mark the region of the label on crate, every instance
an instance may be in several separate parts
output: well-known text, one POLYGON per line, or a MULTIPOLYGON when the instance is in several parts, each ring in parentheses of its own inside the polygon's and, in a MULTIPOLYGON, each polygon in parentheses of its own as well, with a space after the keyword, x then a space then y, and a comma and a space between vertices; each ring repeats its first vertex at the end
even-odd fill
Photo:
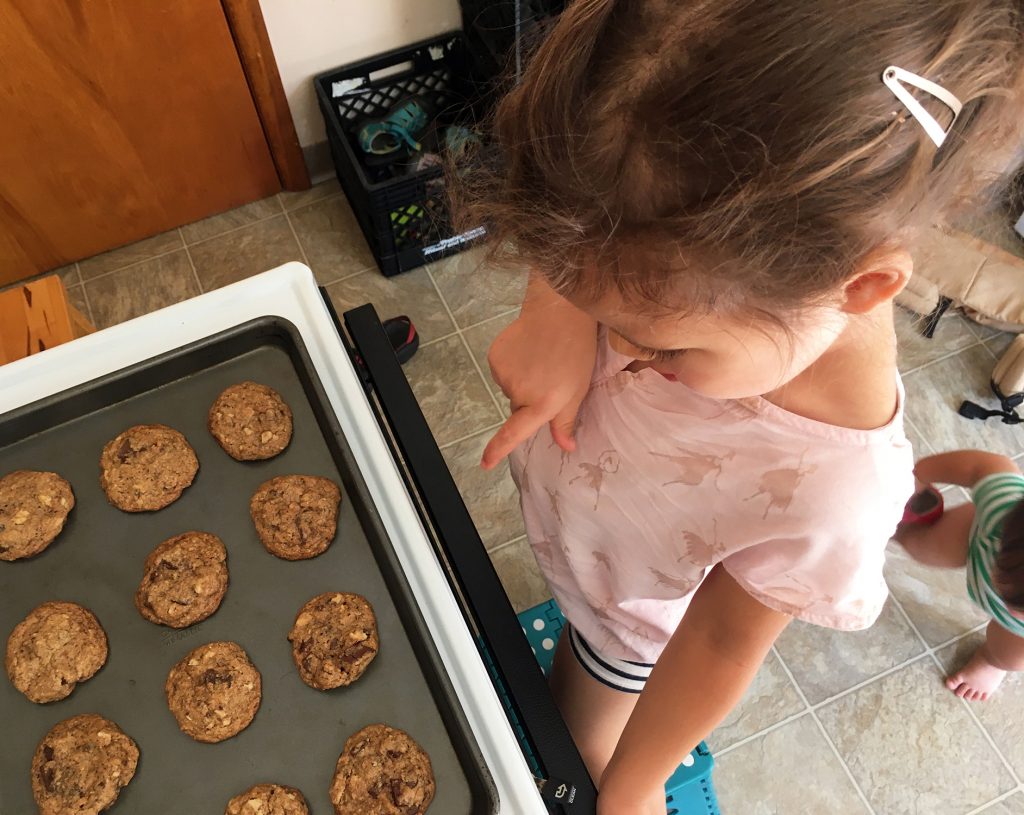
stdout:
POLYGON ((367 80, 361 77, 356 77, 348 79, 336 81, 332 83, 332 98, 336 98, 342 96, 350 94, 362 88, 367 80))
POLYGON ((433 245, 423 248, 423 254, 427 257, 464 244, 486 235, 486 229, 483 227, 478 227, 455 236, 444 239, 433 245))

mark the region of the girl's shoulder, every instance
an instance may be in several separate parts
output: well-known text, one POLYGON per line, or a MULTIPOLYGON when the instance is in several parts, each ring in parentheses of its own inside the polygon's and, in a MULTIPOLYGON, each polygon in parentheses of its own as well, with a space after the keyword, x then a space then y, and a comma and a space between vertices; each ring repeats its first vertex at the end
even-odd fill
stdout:
POLYGON ((854 406, 845 409, 840 404, 828 410, 828 405, 819 402, 814 410, 803 410, 800 405, 779 405, 765 396, 736 401, 758 415, 766 425, 815 439, 831 442, 843 446, 866 447, 895 445, 900 446, 907 442, 904 425, 905 388, 897 371, 892 370, 889 392, 869 406, 854 406), (868 421, 855 421, 870 414, 873 418, 868 421))

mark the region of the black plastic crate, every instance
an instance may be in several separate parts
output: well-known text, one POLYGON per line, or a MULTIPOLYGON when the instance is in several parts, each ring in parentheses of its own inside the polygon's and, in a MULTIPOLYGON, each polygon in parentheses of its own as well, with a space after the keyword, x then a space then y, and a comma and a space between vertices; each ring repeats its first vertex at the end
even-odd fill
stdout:
POLYGON ((475 68, 480 75, 492 79, 502 77, 512 72, 518 78, 525 57, 545 34, 549 25, 564 7, 564 0, 462 0, 461 5, 466 40, 475 68))
POLYGON ((383 275, 391 276, 459 252, 484 236, 483 227, 454 235, 446 202, 444 173, 440 165, 413 170, 406 161, 375 166, 358 146, 357 134, 363 120, 385 116, 395 103, 412 96, 425 98, 436 115, 433 126, 436 130, 455 123, 471 126, 481 107, 479 90, 461 32, 454 32, 320 74, 313 79, 337 175, 383 275))

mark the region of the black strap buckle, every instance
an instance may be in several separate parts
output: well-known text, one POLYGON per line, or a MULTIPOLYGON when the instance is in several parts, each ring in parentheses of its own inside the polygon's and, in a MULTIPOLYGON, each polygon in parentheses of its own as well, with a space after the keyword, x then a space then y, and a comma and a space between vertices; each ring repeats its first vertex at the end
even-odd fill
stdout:
POLYGON ((1000 403, 1000 410, 990 410, 966 399, 960 406, 958 412, 964 418, 985 420, 989 418, 1000 417, 1003 423, 1010 425, 1024 424, 1024 418, 1018 413, 1018 409, 1024 404, 1024 392, 1004 395, 994 380, 991 384, 991 388, 1000 403))

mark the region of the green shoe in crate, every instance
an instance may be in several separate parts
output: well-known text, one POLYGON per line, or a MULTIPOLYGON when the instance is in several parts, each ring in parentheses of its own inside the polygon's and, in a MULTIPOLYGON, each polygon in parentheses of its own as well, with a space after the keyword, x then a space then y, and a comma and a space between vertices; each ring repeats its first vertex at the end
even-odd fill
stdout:
POLYGON ((405 207, 390 212, 390 218, 395 239, 397 245, 404 246, 420 241, 423 237, 427 214, 424 208, 415 204, 410 204, 405 207))
POLYGON ((384 118, 365 121, 361 126, 358 133, 358 140, 360 147, 365 153, 375 156, 392 156, 406 148, 419 152, 423 148, 418 140, 430 123, 432 116, 428 102, 418 97, 410 97, 397 102, 384 118))

